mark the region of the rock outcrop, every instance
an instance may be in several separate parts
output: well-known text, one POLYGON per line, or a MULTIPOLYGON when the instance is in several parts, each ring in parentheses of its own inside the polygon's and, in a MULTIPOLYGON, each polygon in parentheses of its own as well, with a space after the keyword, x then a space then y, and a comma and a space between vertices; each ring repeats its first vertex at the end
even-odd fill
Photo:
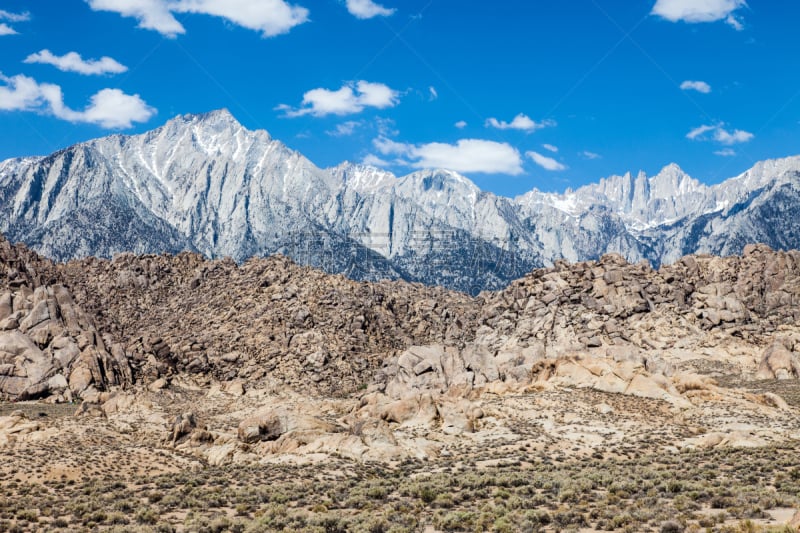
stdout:
POLYGON ((94 326, 91 318, 74 301, 53 264, 20 246, 13 246, 0 237, 0 398, 20 400, 52 396, 64 401, 81 395, 91 388, 103 389, 109 386, 132 384, 133 377, 124 355, 108 349, 101 335, 94 326))
POLYGON ((207 261, 197 254, 185 253, 173 256, 119 254, 112 260, 89 259, 59 266, 65 278, 69 280, 79 303, 91 312, 97 325, 130 361, 140 379, 149 382, 166 375, 185 373, 208 376, 220 380, 267 380, 315 393, 345 395, 367 386, 383 361, 413 345, 437 342, 462 346, 472 338, 476 313, 475 300, 458 292, 402 282, 362 283, 296 265, 283 256, 250 260, 240 266, 230 260, 207 261))

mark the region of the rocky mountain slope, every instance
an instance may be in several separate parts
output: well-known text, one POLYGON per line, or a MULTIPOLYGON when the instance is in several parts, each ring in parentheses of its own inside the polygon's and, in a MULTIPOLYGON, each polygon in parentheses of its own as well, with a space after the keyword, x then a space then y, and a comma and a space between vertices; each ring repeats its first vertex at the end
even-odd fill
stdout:
POLYGON ((572 261, 595 259, 608 252, 620 253, 633 263, 646 258, 655 265, 671 262, 689 253, 736 254, 748 243, 763 242, 779 250, 800 247, 796 223, 800 157, 760 163, 743 175, 714 186, 704 186, 671 164, 655 176, 616 176, 562 195, 532 191, 513 200, 481 191, 466 178, 448 170, 422 170, 400 178, 379 169, 348 163, 322 170, 263 131, 247 131, 225 109, 201 115, 178 116, 150 133, 133 136, 116 135, 75 145, 46 157, 14 159, 0 163, 0 229, 13 241, 22 241, 44 255, 60 260, 90 256, 110 257, 117 252, 152 253, 194 251, 213 258, 229 256, 238 261, 280 252, 300 263, 360 280, 403 279, 444 286, 475 294, 481 290, 500 288, 531 270, 564 258, 572 261))

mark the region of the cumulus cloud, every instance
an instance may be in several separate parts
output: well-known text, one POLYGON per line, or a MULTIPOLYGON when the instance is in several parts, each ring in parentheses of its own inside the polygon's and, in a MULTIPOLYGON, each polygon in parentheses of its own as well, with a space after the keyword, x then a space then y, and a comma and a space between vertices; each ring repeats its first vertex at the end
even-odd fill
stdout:
POLYGON ((523 173, 521 157, 517 149, 506 143, 477 139, 462 139, 453 144, 435 142, 418 145, 397 142, 387 138, 379 138, 372 141, 375 148, 383 155, 397 156, 395 163, 417 168, 442 168, 464 173, 481 173, 517 175, 523 173))
POLYGON ((650 13, 673 22, 681 21, 691 23, 713 22, 723 20, 737 30, 743 29, 741 22, 733 13, 739 9, 747 6, 746 0, 658 0, 650 13))
POLYGON ((546 170, 551 171, 561 171, 566 169, 567 167, 561 163, 552 158, 543 155, 537 152, 533 151, 528 151, 525 155, 535 162, 538 165, 546 170))
POLYGON ((702 125, 691 130, 686 136, 689 140, 712 141, 725 145, 731 145, 748 142, 754 137, 754 134, 743 130, 735 129, 732 132, 724 128, 724 124, 721 123, 716 125, 702 125))
POLYGON ((49 49, 44 49, 39 52, 30 55, 23 61, 26 63, 37 63, 53 65, 60 70, 67 72, 75 72, 86 75, 118 74, 128 70, 126 66, 107 56, 104 56, 98 60, 85 60, 76 52, 70 52, 62 56, 54 55, 49 49))
POLYGON ((39 83, 32 78, 22 75, 7 77, 0 73, 0 111, 29 111, 50 114, 56 117, 70 122, 95 124, 107 129, 121 129, 131 127, 134 122, 147 122, 157 111, 145 103, 139 95, 128 95, 117 89, 103 89, 91 97, 89 105, 82 111, 73 110, 64 104, 63 94, 60 86, 46 83, 39 83))
POLYGON ((530 132, 547 127, 556 126, 556 122, 548 119, 538 123, 528 117, 527 115, 520 113, 510 122, 500 121, 495 118, 488 118, 485 124, 485 126, 503 130, 512 129, 526 131, 530 132))
POLYGON ((460 120, 454 124, 456 128, 461 129, 465 128, 468 125, 466 121, 462 120, 460 120))
POLYGON ((284 104, 279 105, 276 109, 284 112, 284 116, 291 118, 307 115, 318 117, 329 115, 343 115, 359 113, 368 107, 383 109, 396 106, 399 102, 399 93, 386 85, 379 83, 374 83, 361 80, 355 83, 347 83, 337 90, 332 90, 321 88, 313 89, 305 93, 300 107, 296 109, 284 104))
MULTIPOLYGON (((29 13, 14 13, 0 9, 0 21, 4 20, 10 22, 23 22, 30 19, 29 13)), ((0 36, 13 35, 17 35, 18 33, 15 29, 6 23, 0 23, 0 36)))
POLYGON ((697 81, 687 80, 681 83, 680 88, 687 91, 692 90, 705 94, 711 93, 711 88, 709 84, 703 81, 697 81))
POLYGON ((265 38, 285 33, 308 20, 308 10, 304 7, 292 5, 283 0, 261 0, 257 2, 248 0, 87 0, 92 10, 117 12, 123 16, 137 19, 141 28, 154 30, 168 37, 174 37, 185 32, 183 25, 175 18, 174 13, 185 13, 202 14, 220 17, 242 27, 261 32, 265 38))
POLYGON ((579 154, 583 157, 590 160, 600 159, 602 156, 599 154, 589 151, 584 151, 579 154))
POLYGON ((153 30, 170 37, 185 33, 185 29, 175 18, 171 12, 165 0, 87 0, 91 9, 97 11, 109 11, 118 13, 123 16, 137 19, 140 28, 153 30))
POLYGON ((351 14, 357 18, 362 19, 369 19, 378 16, 390 16, 395 13, 396 10, 387 8, 370 0, 346 0, 346 7, 351 14))
POLYGON ((545 144, 542 145, 543 148, 551 152, 556 153, 559 151, 558 147, 554 146, 555 145, 545 143, 545 144))
POLYGON ((250 0, 181 0, 173 4, 175 12, 204 14, 221 17, 242 27, 261 32, 264 37, 270 37, 286 33, 294 27, 307 21, 309 12, 306 8, 289 4, 283 0, 261 0, 257 2, 250 0))
POLYGON ((723 124, 715 125, 702 125, 691 130, 686 136, 689 140, 714 141, 726 145, 731 145, 750 141, 755 136, 751 133, 746 131, 735 129, 732 132, 725 129, 723 124))
POLYGON ((157 111, 153 108, 147 105, 138 94, 128 95, 118 89, 103 89, 91 97, 90 104, 83 112, 72 112, 72 117, 66 119, 76 122, 85 122, 99 125, 104 128, 115 129, 131 128, 133 122, 143 123, 150 119, 157 111))

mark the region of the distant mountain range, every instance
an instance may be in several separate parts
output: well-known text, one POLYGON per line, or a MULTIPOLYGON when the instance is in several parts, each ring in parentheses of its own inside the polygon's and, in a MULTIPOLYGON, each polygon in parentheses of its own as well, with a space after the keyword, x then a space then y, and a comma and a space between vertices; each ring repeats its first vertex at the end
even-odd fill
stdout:
POLYGON ((776 249, 800 248, 800 156, 762 162, 741 175, 714 186, 703 185, 672 164, 654 176, 625 174, 561 194, 533 191, 512 199, 481 191, 467 178, 449 170, 422 170, 399 178, 384 170, 346 162, 334 168, 321 169, 262 130, 249 132, 225 109, 204 114, 179 116, 149 133, 134 136, 114 135, 75 145, 48 156, 13 159, 0 163, 0 229, 11 241, 21 241, 45 255, 60 260, 89 256, 110 256, 118 252, 153 253, 195 251, 210 257, 230 256, 239 262, 249 257, 282 253, 299 262, 360 279, 402 278, 471 292, 499 288, 532 269, 564 258, 571 261, 593 259, 607 252, 619 252, 631 261, 648 260, 657 265, 691 253, 735 254, 748 243, 763 242, 776 249))

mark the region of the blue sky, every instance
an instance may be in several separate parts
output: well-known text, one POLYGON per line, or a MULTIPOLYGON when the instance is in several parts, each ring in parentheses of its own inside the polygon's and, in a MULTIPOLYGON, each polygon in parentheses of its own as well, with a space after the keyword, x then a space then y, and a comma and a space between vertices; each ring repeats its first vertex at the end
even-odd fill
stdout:
POLYGON ((0 158, 46 154, 74 143, 112 133, 136 133, 152 129, 175 115, 227 107, 247 128, 262 128, 324 168, 346 160, 379 164, 401 175, 425 166, 445 166, 462 172, 484 189, 509 196, 535 188, 559 191, 639 168, 651 174, 673 161, 707 184, 744 172, 758 160, 800 154, 800 40, 796 35, 800 3, 732 0, 572 0, 568 2, 500 0, 490 3, 465 0, 161 0, 1 0, 0 11, 0 158))

